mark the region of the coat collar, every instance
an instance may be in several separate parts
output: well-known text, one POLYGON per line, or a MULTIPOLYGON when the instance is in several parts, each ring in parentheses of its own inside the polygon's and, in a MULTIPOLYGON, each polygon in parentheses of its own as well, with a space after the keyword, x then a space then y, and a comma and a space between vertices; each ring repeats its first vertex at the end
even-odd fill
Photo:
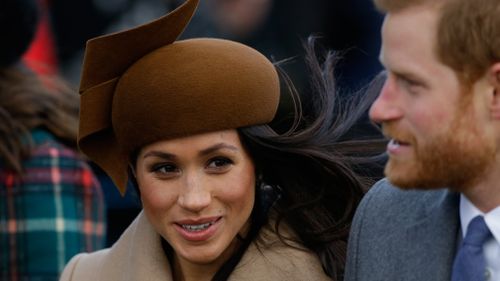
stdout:
POLYGON ((161 237, 156 232, 153 227, 149 222, 143 212, 141 212, 137 219, 137 226, 133 228, 133 237, 128 257, 129 263, 128 268, 135 270, 126 270, 130 272, 121 280, 143 280, 146 275, 151 280, 160 280, 171 281, 172 279, 170 264, 163 250, 161 243, 161 237), (136 241, 142 241, 139 243, 136 241))
POLYGON ((387 237, 390 241, 395 241, 390 243, 389 255, 397 258, 397 271, 399 275, 412 276, 412 280, 428 280, 428 276, 432 276, 432 280, 449 280, 451 276, 451 267, 442 265, 452 265, 457 246, 457 239, 460 233, 459 228, 459 194, 447 190, 422 193, 422 210, 415 220, 402 227, 387 237), (415 270, 417 267, 426 270, 415 270))
MULTIPOLYGON (((104 270, 101 275, 101 280, 163 280, 172 281, 171 268, 161 245, 161 239, 142 211, 110 250, 103 266, 104 270)), ((311 280, 326 281, 331 280, 326 276, 316 255, 304 249, 300 250, 283 244, 271 230, 264 227, 260 234, 262 240, 258 247, 254 242, 249 247, 228 280, 233 281, 272 280, 311 280)), ((290 234, 290 230, 283 228, 285 237, 290 234)))

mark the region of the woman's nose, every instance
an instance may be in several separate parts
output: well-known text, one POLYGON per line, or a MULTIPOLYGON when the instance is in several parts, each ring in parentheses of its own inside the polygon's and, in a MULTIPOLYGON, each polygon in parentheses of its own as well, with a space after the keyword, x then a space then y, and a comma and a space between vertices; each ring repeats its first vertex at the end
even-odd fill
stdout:
POLYGON ((178 198, 178 204, 183 208, 190 211, 194 212, 198 212, 210 205, 211 201, 212 195, 209 188, 207 183, 200 176, 196 175, 188 175, 185 181, 185 185, 181 193, 178 198))

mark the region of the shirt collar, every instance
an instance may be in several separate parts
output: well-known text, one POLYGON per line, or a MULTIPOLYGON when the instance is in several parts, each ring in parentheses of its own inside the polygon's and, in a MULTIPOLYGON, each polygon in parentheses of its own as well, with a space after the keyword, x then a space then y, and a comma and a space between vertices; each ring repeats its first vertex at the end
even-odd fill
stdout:
POLYGON ((460 215, 461 227, 463 236, 465 236, 467 228, 471 220, 475 217, 479 215, 484 216, 485 221, 493 236, 500 246, 500 205, 486 214, 482 212, 471 202, 461 193, 460 200, 460 215))

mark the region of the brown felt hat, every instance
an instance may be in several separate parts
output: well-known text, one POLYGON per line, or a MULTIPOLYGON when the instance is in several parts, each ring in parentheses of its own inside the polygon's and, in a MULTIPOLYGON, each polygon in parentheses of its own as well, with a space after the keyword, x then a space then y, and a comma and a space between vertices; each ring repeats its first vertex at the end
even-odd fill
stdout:
POLYGON ((92 39, 87 42, 80 88, 81 98, 80 123, 78 142, 81 151, 102 168, 111 178, 123 195, 128 178, 127 167, 132 153, 143 146, 156 141, 181 137, 201 133, 268 123, 274 118, 279 100, 279 84, 277 72, 270 61, 254 49, 234 41, 204 38, 175 41, 188 23, 198 4, 198 0, 187 0, 183 5, 162 18, 130 30, 92 39))

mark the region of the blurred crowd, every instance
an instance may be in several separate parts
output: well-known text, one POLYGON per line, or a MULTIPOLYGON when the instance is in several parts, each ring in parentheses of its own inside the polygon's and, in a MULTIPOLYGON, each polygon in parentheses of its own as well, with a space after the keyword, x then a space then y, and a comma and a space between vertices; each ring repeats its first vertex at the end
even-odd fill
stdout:
MULTIPOLYGON (((325 48, 341 51, 345 56, 339 67, 340 83, 356 89, 372 78, 381 68, 378 62, 378 50, 380 43, 379 29, 382 21, 382 15, 377 12, 370 0, 313 0, 309 1, 291 0, 207 0, 201 2, 197 14, 193 17, 192 22, 182 36, 186 38, 193 37, 215 37, 236 40, 252 46, 276 61, 294 59, 285 66, 300 88, 307 83, 303 61, 303 43, 309 35, 318 36, 325 48)), ((49 7, 59 63, 62 75, 74 83, 78 83, 84 45, 87 39, 106 33, 123 30, 154 19, 177 7, 183 1, 179 0, 120 0, 66 1, 54 0, 49 2, 49 7)))

